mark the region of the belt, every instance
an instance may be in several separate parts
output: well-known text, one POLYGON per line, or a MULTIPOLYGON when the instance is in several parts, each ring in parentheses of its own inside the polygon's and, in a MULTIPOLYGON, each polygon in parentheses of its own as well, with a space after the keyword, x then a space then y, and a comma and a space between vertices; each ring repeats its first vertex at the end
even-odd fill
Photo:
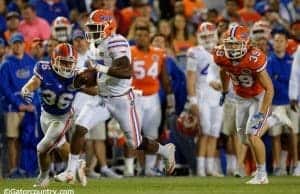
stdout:
POLYGON ((101 97, 106 98, 111 98, 120 97, 124 96, 128 94, 132 91, 132 88, 130 89, 124 93, 119 95, 109 96, 104 96, 100 95, 101 97))

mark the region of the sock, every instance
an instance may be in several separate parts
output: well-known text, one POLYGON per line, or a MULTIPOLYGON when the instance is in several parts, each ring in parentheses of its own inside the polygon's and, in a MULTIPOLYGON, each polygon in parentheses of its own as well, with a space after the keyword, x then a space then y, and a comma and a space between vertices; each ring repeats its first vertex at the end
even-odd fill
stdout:
POLYGON ((164 145, 159 144, 159 147, 157 153, 164 157, 165 158, 169 157, 168 156, 168 150, 166 146, 164 145))
POLYGON ((146 154, 145 157, 145 169, 146 171, 148 170, 152 170, 150 169, 154 168, 157 156, 155 155, 146 154))
POLYGON ((213 173, 214 163, 214 158, 212 157, 207 157, 206 160, 206 169, 208 173, 209 174, 213 173))
POLYGON ((286 163, 288 155, 288 152, 284 150, 282 150, 280 156, 281 154, 280 159, 280 168, 284 170, 286 170, 286 163))
POLYGON ((79 160, 79 155, 77 155, 69 154, 68 165, 67 169, 73 173, 75 173, 77 168, 78 168, 79 160))
POLYGON ((232 162, 233 157, 231 156, 234 156, 230 154, 226 154, 226 164, 227 162, 226 169, 226 173, 228 174, 232 174, 233 172, 233 167, 232 169, 233 165, 233 160, 232 162))
POLYGON ((165 167, 164 161, 161 159, 158 161, 158 168, 160 171, 164 171, 163 170, 165 167))
POLYGON ((205 172, 205 157, 199 156, 201 157, 197 157, 197 173, 198 175, 202 173, 200 172, 205 172))
POLYGON ((125 169, 129 175, 134 175, 134 158, 125 158, 125 169))
POLYGON ((40 170, 40 178, 45 178, 49 176, 49 172, 50 170, 49 169, 45 171, 40 170))
POLYGON ((232 155, 232 159, 231 157, 232 162, 232 166, 233 172, 237 170, 237 159, 236 155, 232 155))
POLYGON ((218 173, 223 174, 221 167, 221 162, 219 157, 215 157, 214 160, 215 171, 218 173))
POLYGON ((260 173, 266 173, 266 165, 264 162, 263 164, 259 164, 255 165, 257 166, 257 172, 260 173))

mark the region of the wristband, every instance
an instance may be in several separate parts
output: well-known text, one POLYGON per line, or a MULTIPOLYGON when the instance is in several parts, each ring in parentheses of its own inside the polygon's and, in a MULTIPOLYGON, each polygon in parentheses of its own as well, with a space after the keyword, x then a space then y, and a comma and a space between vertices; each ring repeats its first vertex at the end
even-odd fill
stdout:
POLYGON ((197 102, 198 100, 196 96, 189 96, 188 98, 188 102, 191 104, 197 104, 197 102))
POLYGON ((107 73, 109 69, 109 67, 107 66, 102 65, 98 65, 97 64, 96 69, 98 72, 107 73))

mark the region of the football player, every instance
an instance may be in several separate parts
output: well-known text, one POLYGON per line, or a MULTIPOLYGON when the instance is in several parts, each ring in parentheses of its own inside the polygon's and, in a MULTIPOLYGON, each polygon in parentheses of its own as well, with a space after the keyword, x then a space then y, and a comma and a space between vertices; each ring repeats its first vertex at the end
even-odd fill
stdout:
MULTIPOLYGON (((57 148, 60 149, 63 158, 67 160, 69 150, 69 146, 65 138, 65 134, 71 126, 72 114, 72 104, 74 96, 77 91, 73 86, 74 73, 77 60, 77 54, 70 44, 63 43, 56 46, 52 54, 51 62, 41 61, 36 64, 33 77, 24 85, 21 91, 22 96, 26 101, 30 102, 32 98, 33 92, 39 88, 41 89, 42 109, 40 120, 41 125, 44 136, 37 146, 39 169, 40 167, 40 173, 38 177, 36 186, 40 186, 44 187, 48 185, 49 181, 50 152, 57 148)), ((84 169, 80 168, 79 171, 84 169)), ((83 161, 81 164, 84 165, 83 161)))
POLYGON ((71 25, 70 21, 66 18, 62 16, 59 16, 55 18, 55 19, 52 23, 51 27, 52 33, 53 38, 57 40, 62 43, 65 42, 67 42, 71 40, 72 25, 71 25))
POLYGON ((198 27, 197 36, 199 45, 189 49, 187 54, 188 58, 187 63, 187 77, 188 99, 188 105, 187 105, 193 114, 199 116, 201 128, 202 130, 198 140, 197 169, 197 176, 204 176, 209 175, 216 176, 220 175, 215 171, 214 164, 214 160, 216 149, 216 143, 219 136, 222 122, 222 107, 219 106, 218 102, 219 96, 219 92, 213 89, 210 85, 219 90, 221 87, 220 81, 216 78, 210 78, 208 75, 209 68, 212 68, 214 63, 212 55, 210 53, 216 45, 218 41, 217 30, 214 24, 208 22, 204 22, 198 27))
MULTIPOLYGON (((88 22, 86 24, 87 29, 86 36, 90 43, 91 63, 98 72, 97 78, 97 84, 99 89, 98 93, 103 99, 99 104, 106 107, 111 115, 118 121, 126 136, 128 146, 134 149, 141 149, 153 154, 157 153, 163 156, 167 163, 166 167, 167 173, 172 173, 175 167, 175 147, 173 144, 161 145, 155 141, 146 138, 142 138, 139 117, 136 110, 135 103, 135 95, 131 87, 132 66, 131 65, 131 54, 128 41, 122 36, 115 33, 116 29, 116 22, 111 11, 107 10, 99 9, 92 12, 89 16, 88 22)), ((67 170, 56 177, 56 180, 65 182, 69 180, 68 177, 74 177, 79 165, 79 155, 84 143, 84 135, 99 122, 97 118, 101 121, 102 117, 98 116, 98 106, 90 106, 90 108, 81 113, 75 122, 76 128, 71 140, 71 154, 67 170)), ((86 177, 82 177, 80 181, 83 186, 87 184, 86 177)))
MULTIPOLYGON (((158 131, 161 121, 161 109, 159 96, 160 82, 167 94, 167 113, 175 112, 174 104, 175 102, 175 98, 172 92, 167 70, 165 64, 166 55, 164 50, 150 46, 150 23, 146 23, 135 27, 134 32, 136 45, 131 47, 133 71, 133 79, 132 86, 136 89, 141 91, 142 95, 137 96, 138 108, 140 112, 141 127, 144 137, 155 141, 158 137, 158 131)), ((156 155, 146 153, 145 158, 145 176, 154 176, 158 174, 153 171, 156 160, 156 155)), ((133 174, 133 170, 131 170, 130 174, 133 174)))
POLYGON ((242 142, 253 148, 257 163, 257 174, 246 184, 268 184, 268 179, 266 169, 265 145, 260 138, 265 131, 267 127, 266 121, 268 117, 270 107, 274 93, 272 82, 265 68, 267 64, 266 55, 256 48, 249 45, 249 30, 247 27, 238 25, 232 25, 227 31, 223 40, 223 44, 218 47, 214 52, 214 59, 216 63, 221 69, 220 74, 222 85, 222 95, 221 99, 224 100, 228 91, 230 79, 232 81, 237 100, 236 115, 236 123, 242 142))

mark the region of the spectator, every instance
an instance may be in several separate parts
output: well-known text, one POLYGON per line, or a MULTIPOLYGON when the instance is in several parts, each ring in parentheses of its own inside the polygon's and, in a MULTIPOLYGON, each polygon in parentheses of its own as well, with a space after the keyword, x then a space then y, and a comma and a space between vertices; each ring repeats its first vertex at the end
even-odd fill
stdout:
POLYGON ((202 0, 196 0, 198 1, 192 0, 183 0, 184 12, 185 17, 189 19, 190 18, 197 12, 204 10, 206 6, 205 7, 205 2, 202 0))
POLYGON ((50 27, 47 21, 42 18, 38 17, 36 14, 35 8, 31 5, 27 4, 23 7, 22 12, 23 19, 21 22, 19 26, 19 30, 24 36, 26 47, 26 51, 29 51, 29 47, 34 38, 39 38, 43 40, 47 40, 50 37, 51 31, 50 27))
POLYGON ((69 9, 66 3, 62 0, 30 0, 29 2, 34 6, 36 10, 36 14, 40 17, 44 18, 48 23, 49 24, 51 24, 55 18, 59 16, 63 16, 67 18, 69 18, 69 9))
POLYGON ((222 14, 222 18, 229 20, 231 22, 240 22, 240 16, 238 14, 238 4, 236 0, 226 0, 225 7, 225 9, 222 14))
POLYGON ((21 10, 24 5, 26 4, 26 0, 12 0, 8 3, 7 7, 7 11, 10 12, 19 12, 17 13, 21 14, 21 10))
POLYGON ((183 15, 177 14, 174 18, 171 25, 172 33, 172 45, 175 55, 177 59, 178 63, 177 63, 181 69, 181 70, 185 70, 186 60, 186 52, 188 48, 194 45, 196 41, 195 38, 188 33, 187 25, 185 17, 183 15))
POLYGON ((49 61, 51 60, 51 55, 54 49, 59 43, 60 42, 51 36, 48 40, 47 39, 46 46, 44 60, 49 61))
POLYGON ((294 54, 294 53, 297 49, 298 45, 300 42, 300 20, 299 20, 297 21, 296 21, 292 24, 291 25, 290 33, 291 39, 288 40, 287 52, 291 55, 294 54))
POLYGON ((44 53, 43 40, 42 40, 38 38, 34 38, 30 46, 30 53, 33 58, 37 61, 39 61, 43 59, 44 55, 44 53))
POLYGON ((207 22, 210 22, 216 25, 219 18, 219 13, 217 9, 209 9, 207 12, 207 22))
POLYGON ((259 13, 255 11, 254 7, 255 1, 256 0, 244 0, 244 7, 238 11, 238 13, 241 18, 242 23, 250 27, 254 24, 253 23, 259 20, 260 20, 261 17, 259 13))
POLYGON ((290 23, 290 24, 296 22, 294 21, 300 20, 300 1, 298 0, 292 0, 284 7, 287 9, 283 9, 283 10, 280 14, 284 19, 290 23))
POLYGON ((6 7, 5 0, 0 0, 0 36, 1 38, 3 34, 6 29, 6 22, 5 17, 6 7))
MULTIPOLYGON (((3 61, 6 53, 6 48, 4 47, 6 47, 4 39, 0 38, 0 64, 2 64, 3 61)), ((1 68, 1 65, 0 66, 1 68)), ((1 95, 0 97, 1 98, 1 95)), ((0 100, 1 102, 1 99, 0 100)))
POLYGON ((20 95, 20 91, 23 85, 30 79, 33 74, 33 69, 36 61, 24 52, 24 39, 22 35, 18 33, 11 36, 9 43, 12 49, 12 54, 7 56, 1 68, 0 72, 1 82, 0 89, 0 93, 4 95, 4 99, 3 108, 5 112, 6 120, 6 132, 8 144, 9 166, 9 176, 13 178, 19 176, 18 164, 19 152, 20 152, 19 147, 20 124, 22 121, 25 112, 33 112, 35 107, 31 104, 27 104, 20 95))
POLYGON ((82 1, 74 0, 67 0, 67 5, 70 10, 77 10, 79 13, 84 12, 88 12, 92 11, 90 9, 90 4, 91 0, 80 0, 82 1))
POLYGON ((131 6, 127 8, 122 9, 120 14, 121 16, 119 22, 118 33, 123 34, 121 35, 127 36, 129 29, 131 25, 136 17, 141 16, 145 17, 146 19, 150 21, 151 15, 151 7, 148 2, 148 0, 132 0, 131 6))
POLYGON ((12 34, 16 33, 17 31, 18 33, 18 30, 20 22, 20 16, 18 12, 11 11, 13 12, 8 12, 8 14, 6 16, 7 25, 7 29, 4 33, 4 37, 7 42, 10 40, 12 34))
POLYGON ((173 55, 172 47, 171 44, 172 44, 171 25, 169 21, 162 19, 164 20, 160 20, 158 24, 158 34, 160 34, 164 36, 164 42, 165 48, 168 55, 173 55))
MULTIPOLYGON (((269 54, 268 60, 268 64, 267 69, 274 86, 274 94, 272 112, 272 116, 273 116, 279 119, 281 125, 277 125, 271 128, 269 132, 272 137, 273 135, 273 161, 274 175, 279 176, 286 174, 286 168, 280 166, 281 142, 280 136, 283 130, 282 125, 287 126, 290 132, 291 138, 292 158, 294 167, 296 167, 298 159, 297 150, 297 140, 298 126, 296 126, 297 116, 289 107, 289 94, 288 90, 293 58, 286 52, 287 42, 288 39, 287 34, 284 30, 274 30, 273 34, 273 47, 274 51, 269 54)), ((300 169, 300 165, 298 168, 300 169)))

